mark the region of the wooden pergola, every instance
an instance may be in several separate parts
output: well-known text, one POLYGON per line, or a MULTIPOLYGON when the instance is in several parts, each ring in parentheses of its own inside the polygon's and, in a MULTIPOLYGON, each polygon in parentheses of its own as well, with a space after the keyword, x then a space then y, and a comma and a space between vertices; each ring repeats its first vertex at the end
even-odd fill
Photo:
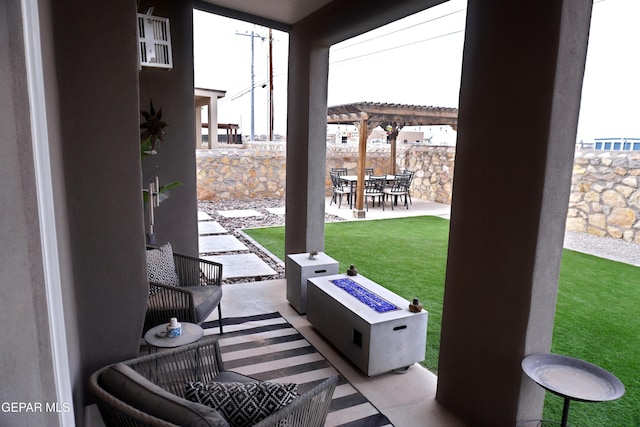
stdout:
MULTIPOLYGON (((405 126, 449 125, 457 131, 458 109, 454 108, 367 102, 330 106, 327 112, 327 124, 353 124, 359 129, 359 152, 357 169, 358 181, 364 183, 364 173, 366 158, 366 144, 368 137, 373 129, 379 126, 386 130, 390 137, 391 147, 389 174, 395 174, 396 158, 396 139, 400 130, 405 126)), ((360 185, 357 189, 354 216, 359 217, 364 217, 364 186, 360 185)))

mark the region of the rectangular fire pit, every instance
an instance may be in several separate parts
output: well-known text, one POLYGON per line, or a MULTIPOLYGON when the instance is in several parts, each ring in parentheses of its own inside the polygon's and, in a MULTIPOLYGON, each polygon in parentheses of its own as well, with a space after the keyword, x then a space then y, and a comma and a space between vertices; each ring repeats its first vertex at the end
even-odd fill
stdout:
POLYGON ((417 313, 411 313, 408 308, 410 302, 361 275, 351 276, 344 274, 338 274, 319 277, 309 278, 307 285, 307 319, 319 332, 367 375, 372 376, 398 369, 404 369, 417 362, 424 360, 425 354, 428 312, 424 311, 417 313))

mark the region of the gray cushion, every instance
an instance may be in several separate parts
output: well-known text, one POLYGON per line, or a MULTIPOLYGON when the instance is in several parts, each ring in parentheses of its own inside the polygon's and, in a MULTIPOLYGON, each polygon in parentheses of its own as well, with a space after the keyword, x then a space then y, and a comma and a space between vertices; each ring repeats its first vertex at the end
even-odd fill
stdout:
POLYGON ((168 392, 150 381, 125 364, 116 364, 106 369, 100 376, 100 385, 111 395, 129 405, 145 413, 180 426, 201 427, 228 427, 229 425, 217 410, 182 398, 168 392))
POLYGON ((249 377, 232 371, 228 371, 224 370, 214 377, 213 381, 222 383, 237 382, 255 382, 259 381, 249 377))
POLYGON ((209 406, 220 412, 226 419, 232 427, 248 427, 255 424, 291 403, 297 396, 297 383, 282 384, 270 382, 243 382, 221 383, 214 381, 207 384, 198 381, 186 383, 186 398, 209 406))
POLYGON ((197 324, 205 321, 207 316, 211 313, 220 302, 222 297, 222 286, 189 286, 184 288, 192 292, 194 304, 196 311, 197 324))

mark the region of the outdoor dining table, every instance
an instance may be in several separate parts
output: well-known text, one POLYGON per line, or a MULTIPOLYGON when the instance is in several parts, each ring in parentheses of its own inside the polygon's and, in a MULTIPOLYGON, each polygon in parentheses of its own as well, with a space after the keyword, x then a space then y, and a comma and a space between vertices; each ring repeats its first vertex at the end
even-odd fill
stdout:
MULTIPOLYGON (((344 175, 339 178, 343 181, 349 183, 350 187, 350 193, 352 196, 350 199, 350 209, 353 209, 354 197, 357 188, 358 176, 356 175, 344 175)), ((392 183, 395 179, 395 175, 372 175, 378 178, 383 176, 387 183, 392 183)), ((369 179, 371 175, 365 175, 365 181, 369 179)))

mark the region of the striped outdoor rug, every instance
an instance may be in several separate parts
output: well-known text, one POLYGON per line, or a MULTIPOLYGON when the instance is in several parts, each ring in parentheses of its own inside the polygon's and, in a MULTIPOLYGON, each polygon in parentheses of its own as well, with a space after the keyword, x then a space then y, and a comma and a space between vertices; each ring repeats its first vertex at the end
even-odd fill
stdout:
MULTIPOLYGON (((219 341, 225 368, 261 380, 298 383, 298 392, 303 393, 326 378, 340 373, 295 329, 278 312, 238 318, 223 318, 224 333, 219 341)), ((325 426, 366 427, 379 427, 392 425, 386 416, 382 415, 368 400, 340 375, 325 426)), ((205 330, 205 335, 215 335, 219 333, 218 321, 211 321, 202 325, 205 330)))

